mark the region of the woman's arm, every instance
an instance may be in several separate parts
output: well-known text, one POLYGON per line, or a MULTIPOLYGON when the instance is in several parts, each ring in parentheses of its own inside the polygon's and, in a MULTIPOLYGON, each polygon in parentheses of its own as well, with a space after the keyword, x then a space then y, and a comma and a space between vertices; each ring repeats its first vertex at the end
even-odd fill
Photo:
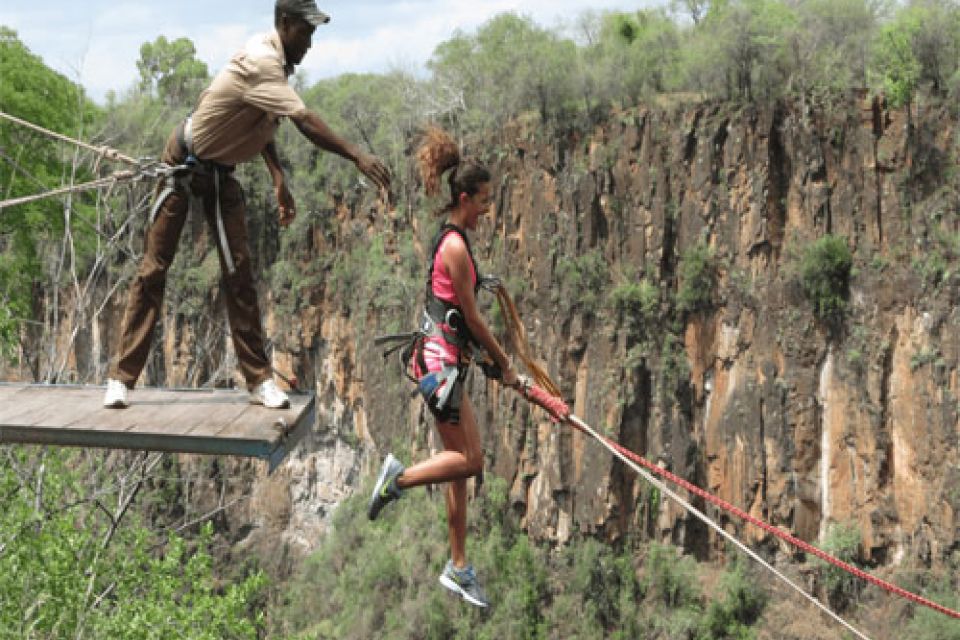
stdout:
POLYGON ((477 342, 486 349, 503 373, 502 383, 507 386, 515 386, 517 381, 517 373, 512 367, 507 354, 493 335, 486 323, 479 313, 470 276, 471 271, 470 258, 465 245, 460 237, 455 235, 456 241, 446 243, 441 253, 441 259, 451 277, 452 283, 460 303, 466 325, 477 342))

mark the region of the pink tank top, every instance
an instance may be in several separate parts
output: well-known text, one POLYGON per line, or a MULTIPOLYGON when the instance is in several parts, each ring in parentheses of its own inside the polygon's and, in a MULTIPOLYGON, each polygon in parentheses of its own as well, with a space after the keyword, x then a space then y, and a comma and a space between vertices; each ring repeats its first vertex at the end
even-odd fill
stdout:
MULTIPOLYGON (((441 242, 434 257, 432 281, 432 289, 435 296, 440 299, 459 306, 461 303, 454 289, 452 280, 442 259, 442 254, 445 248, 451 243, 457 243, 464 247, 463 239, 455 231, 449 231, 441 242)), ((470 262, 471 282, 474 287, 477 281, 477 276, 472 261, 470 262)))
MULTIPOLYGON (((439 371, 446 365, 458 365, 460 358, 460 349, 441 337, 427 338, 422 346, 424 361, 426 365, 426 371, 422 370, 414 358, 414 374, 418 379, 429 372, 439 371)), ((463 239, 454 231, 450 231, 442 239, 435 254, 432 275, 432 291, 436 297, 457 306, 461 304, 453 286, 452 280, 447 269, 442 260, 441 256, 444 248, 451 242, 463 244, 463 239)), ((477 280, 476 272, 472 260, 470 265, 471 275, 471 282, 475 287, 477 280)))

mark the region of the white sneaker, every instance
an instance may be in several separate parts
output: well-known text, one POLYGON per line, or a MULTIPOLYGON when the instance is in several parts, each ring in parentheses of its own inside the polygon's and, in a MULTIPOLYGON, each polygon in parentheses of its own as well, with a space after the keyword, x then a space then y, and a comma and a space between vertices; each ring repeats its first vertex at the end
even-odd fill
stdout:
POLYGON ((250 391, 250 402, 254 404, 262 404, 264 407, 277 409, 284 408, 288 408, 290 404, 287 394, 278 388, 273 378, 266 380, 250 391))
POLYGON ((128 390, 125 384, 112 378, 108 378, 103 403, 104 407, 111 408, 125 408, 128 406, 127 395, 128 390))

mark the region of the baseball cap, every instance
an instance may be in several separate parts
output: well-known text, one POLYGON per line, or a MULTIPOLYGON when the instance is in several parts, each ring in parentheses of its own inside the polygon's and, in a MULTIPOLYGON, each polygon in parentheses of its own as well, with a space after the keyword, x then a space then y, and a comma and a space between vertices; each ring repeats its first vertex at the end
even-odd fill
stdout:
POLYGON ((294 16, 301 17, 311 24, 317 26, 328 23, 331 19, 328 15, 319 10, 315 0, 276 0, 276 10, 284 12, 294 16))

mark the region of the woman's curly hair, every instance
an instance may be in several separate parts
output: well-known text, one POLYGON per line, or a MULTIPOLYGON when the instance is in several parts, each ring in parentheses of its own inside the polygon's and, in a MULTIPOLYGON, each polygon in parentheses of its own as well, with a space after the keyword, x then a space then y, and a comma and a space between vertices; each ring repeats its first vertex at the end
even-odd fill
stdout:
POLYGON ((455 141, 447 132, 435 125, 429 125, 424 132, 421 142, 416 154, 420 175, 427 195, 432 196, 438 195, 440 191, 440 180, 443 173, 460 163, 460 151, 455 141))
POLYGON ((440 181, 443 174, 452 169, 448 179, 450 191, 450 201, 441 212, 448 212, 457 206, 460 194, 465 193, 471 196, 477 193, 481 184, 489 182, 491 178, 490 172, 482 165, 471 160, 463 161, 460 150, 451 135, 436 125, 429 125, 425 130, 416 154, 420 175, 426 194, 433 197, 440 193, 440 181))

